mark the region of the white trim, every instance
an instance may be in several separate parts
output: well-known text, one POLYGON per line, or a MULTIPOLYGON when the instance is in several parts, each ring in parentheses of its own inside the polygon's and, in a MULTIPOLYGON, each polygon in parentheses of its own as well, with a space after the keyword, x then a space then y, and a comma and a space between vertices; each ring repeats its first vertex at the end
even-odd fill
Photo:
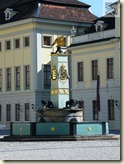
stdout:
MULTIPOLYGON (((81 45, 76 45, 78 46, 75 45, 74 47, 70 47, 68 48, 72 50, 77 49, 81 49, 87 47, 85 48, 90 47, 94 47, 99 45, 103 45, 103 42, 104 42, 104 46, 105 45, 107 44, 107 46, 109 42, 110 43, 114 40, 113 39, 106 41, 101 42, 100 43, 98 39, 98 42, 89 44, 81 45)), ((72 55, 73 55, 73 54, 72 53, 72 55)))
POLYGON ((36 34, 37 36, 36 31, 35 29, 34 31, 32 31, 31 35, 31 39, 30 43, 31 47, 31 67, 32 65, 31 70, 31 90, 35 91, 36 89, 37 74, 37 38, 36 34))
POLYGON ((2 24, 0 25, 0 29, 3 29, 15 26, 20 26, 18 25, 26 24, 32 22, 32 21, 31 17, 30 19, 27 19, 19 21, 12 22, 4 24, 2 24))
POLYGON ((82 23, 84 22, 79 23, 71 21, 72 22, 66 21, 57 20, 47 19, 33 18, 29 18, 27 19, 19 20, 17 21, 4 24, 2 24, 0 25, 0 29, 3 29, 15 26, 18 26, 24 24, 31 23, 35 23, 33 22, 38 23, 42 23, 57 24, 64 25, 68 25, 73 26, 71 25, 79 26, 79 25, 83 27, 85 26, 86 28, 88 26, 89 27, 93 24, 91 23, 84 23, 86 22, 82 23))
POLYGON ((52 48, 51 43, 52 45, 53 39, 53 35, 47 34, 42 34, 41 39, 42 39, 41 42, 41 47, 46 48, 52 48), (44 37, 50 37, 50 45, 45 45, 44 42, 44 37))
POLYGON ((89 27, 93 24, 91 23, 81 22, 69 21, 71 22, 67 21, 59 20, 47 19, 43 18, 45 19, 41 18, 42 19, 38 18, 32 18, 34 22, 43 23, 57 24, 64 25, 68 25, 73 26, 71 25, 75 26, 79 26, 79 25, 84 27, 85 25, 86 27, 89 26, 89 27))
POLYGON ((113 30, 109 30, 97 32, 92 33, 79 36, 72 37, 71 42, 71 44, 76 44, 83 43, 91 41, 95 41, 98 40, 99 41, 101 39, 105 39, 113 37, 115 37, 115 29, 111 29, 113 30))

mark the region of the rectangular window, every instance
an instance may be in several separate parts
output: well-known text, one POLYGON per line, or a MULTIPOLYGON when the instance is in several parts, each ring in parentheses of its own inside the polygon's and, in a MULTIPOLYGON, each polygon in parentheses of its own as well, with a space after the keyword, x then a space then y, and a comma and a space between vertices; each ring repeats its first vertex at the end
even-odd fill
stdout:
POLYGON ((6 121, 11 121, 11 104, 7 104, 6 107, 6 121))
POLYGON ((78 62, 78 81, 83 81, 83 62, 78 62))
POLYGON ((115 120, 114 107, 114 100, 108 100, 108 114, 109 120, 115 120))
POLYGON ((44 65, 44 89, 50 89, 51 87, 51 81, 50 77, 51 71, 51 65, 44 65))
POLYGON ((43 36, 43 45, 46 46, 51 46, 52 36, 43 36))
POLYGON ((20 48, 20 39, 16 39, 14 40, 15 42, 15 46, 16 50, 18 48, 20 48))
POLYGON ((93 61, 92 62, 92 80, 97 80, 98 70, 98 62, 99 61, 95 60, 93 61))
POLYGON ((16 85, 16 90, 20 90, 20 67, 16 67, 15 70, 15 75, 16 77, 15 78, 16 82, 15 80, 16 84, 15 87, 16 85))
POLYGON ((0 122, 2 119, 2 106, 0 104, 0 122))
POLYGON ((0 93, 2 90, 2 69, 0 69, 0 93))
POLYGON ((114 71, 113 62, 113 58, 108 58, 107 61, 107 79, 113 79, 113 69, 114 71))
POLYGON ((2 42, 0 42, 0 51, 2 51, 2 42))
POLYGON ((9 39, 7 42, 6 40, 6 50, 10 50, 11 48, 11 43, 9 39))
POLYGON ((16 121, 20 121, 20 104, 15 104, 15 119, 16 121))
POLYGON ((7 91, 11 91, 11 68, 7 68, 7 91))
POLYGON ((30 67, 29 66, 25 66, 25 89, 30 89, 30 67))
POLYGON ((29 121, 29 103, 25 103, 25 121, 29 121))
POLYGON ((24 40, 24 47, 26 47, 30 46, 30 41, 29 37, 25 37, 24 40))
POLYGON ((92 101, 93 107, 93 120, 98 120, 99 118, 99 111, 97 109, 97 101, 95 100, 92 101))

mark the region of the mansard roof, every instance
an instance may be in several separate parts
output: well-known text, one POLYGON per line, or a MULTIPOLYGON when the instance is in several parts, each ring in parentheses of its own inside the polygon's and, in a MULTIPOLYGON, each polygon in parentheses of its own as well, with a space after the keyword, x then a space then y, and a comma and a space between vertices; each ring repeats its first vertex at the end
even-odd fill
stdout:
POLYGON ((54 20, 66 21, 86 23, 92 23, 95 18, 96 20, 96 16, 91 13, 88 9, 90 6, 84 3, 80 2, 76 0, 38 0, 15 0, 0 0, 1 6, 3 7, 0 7, 0 24, 3 24, 16 21, 25 19, 30 18, 51 19, 54 20), (7 8, 12 8, 13 10, 18 12, 17 14, 13 16, 10 20, 5 20, 5 16, 4 12, 6 9, 7 8), (6 3, 6 4, 4 3, 5 1, 6 3), (40 6, 39 4, 40 2, 40 6))
POLYGON ((13 6, 17 5, 15 6, 19 5, 31 2, 38 2, 36 1, 43 3, 47 2, 45 3, 51 3, 65 5, 81 6, 84 7, 85 6, 86 7, 90 7, 90 5, 83 3, 77 0, 0 0, 0 9, 6 8, 9 7, 13 6))
POLYGON ((43 0, 44 2, 51 3, 55 3, 53 4, 57 3, 55 4, 67 5, 67 6, 71 5, 76 7, 76 6, 80 7, 78 6, 83 7, 90 7, 90 5, 84 3, 77 0, 60 0, 62 1, 58 0, 43 0))
POLYGON ((94 22, 91 27, 87 28, 84 33, 84 34, 88 34, 96 32, 95 25, 98 21, 102 21, 103 23, 104 25, 105 23, 105 29, 104 27, 103 31, 115 29, 115 15, 107 15, 103 16, 95 20, 94 21, 94 22))

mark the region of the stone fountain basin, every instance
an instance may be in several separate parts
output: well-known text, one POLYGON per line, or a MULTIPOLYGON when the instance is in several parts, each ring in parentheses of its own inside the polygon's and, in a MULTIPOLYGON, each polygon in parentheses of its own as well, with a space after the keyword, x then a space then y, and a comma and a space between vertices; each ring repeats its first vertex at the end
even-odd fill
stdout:
POLYGON ((74 122, 72 121, 77 122, 82 122, 83 120, 83 109, 77 108, 79 109, 72 109, 68 108, 62 109, 52 108, 48 109, 50 108, 44 108, 46 109, 42 109, 38 111, 38 114, 39 122, 74 122))

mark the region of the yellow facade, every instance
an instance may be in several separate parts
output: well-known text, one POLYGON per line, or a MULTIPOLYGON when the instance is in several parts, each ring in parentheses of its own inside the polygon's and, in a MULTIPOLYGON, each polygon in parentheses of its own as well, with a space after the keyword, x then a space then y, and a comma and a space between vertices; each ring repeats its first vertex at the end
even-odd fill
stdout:
MULTIPOLYGON (((45 23, 40 20, 33 18, 33 19, 29 18, 29 19, 22 20, 15 22, 4 24, 0 26, 0 41, 2 49, 0 52, 0 68, 2 71, 2 90, 0 90, 0 99, 1 115, 1 119, 0 124, 6 124, 9 129, 10 122, 21 121, 27 121, 25 117, 26 116, 25 109, 25 105, 28 104, 29 114, 29 121, 33 122, 37 120, 36 114, 36 110, 41 107, 41 99, 50 99, 50 88, 45 88, 44 81, 44 65, 49 66, 51 61, 51 55, 50 57, 51 52, 56 52, 56 46, 52 47, 51 45, 44 45, 44 36, 50 36, 50 40, 51 44, 57 37, 63 35, 66 37, 67 41, 66 45, 68 46, 70 42, 69 38, 70 30, 72 25, 68 24, 64 24, 64 22, 61 26, 59 21, 52 24, 49 20, 44 20, 47 22, 45 23), (7 68, 11 68, 11 89, 7 89, 7 68), (30 87, 26 87, 26 79, 25 66, 29 66, 30 68, 29 79, 28 77, 30 87), (15 67, 20 67, 19 81, 20 85, 19 89, 16 88, 17 84, 16 78, 17 76, 15 67), (20 109, 19 120, 16 119, 16 107, 18 103, 20 105, 20 109), (30 42, 29 46, 25 47, 24 44, 24 37, 29 37, 29 42, 30 42), (11 50, 6 50, 6 41, 11 41, 11 50), (20 39, 20 48, 15 48, 15 40, 20 39), (10 116, 7 112, 7 105, 10 104, 10 116), (8 115, 11 117, 7 120, 8 115)), ((63 51, 66 51, 65 47, 63 47, 63 51)))
POLYGON ((72 98, 83 101, 84 105, 84 120, 87 121, 91 121, 96 120, 95 115, 96 117, 94 109, 95 110, 96 110, 93 106, 93 101, 97 101, 97 79, 95 80, 92 79, 92 72, 93 70, 92 65, 92 61, 97 60, 98 65, 97 70, 98 68, 98 73, 100 76, 100 111, 97 116, 99 121, 108 121, 110 130, 117 129, 115 130, 120 130, 120 77, 120 23, 120 17, 115 17, 115 28, 104 31, 93 32, 88 34, 85 34, 81 36, 75 36, 72 40, 72 45, 70 48, 72 52, 71 58, 72 64, 71 63, 72 69, 72 98), (113 74, 111 78, 107 78, 108 69, 107 68, 107 59, 109 59, 111 58, 113 59, 112 68, 112 72, 113 74), (83 73, 80 75, 83 75, 83 80, 79 81, 78 78, 78 64, 79 62, 83 62, 83 73), (110 107, 109 102, 112 101, 114 105, 110 107), (110 114, 110 110, 114 111, 110 114), (111 116, 109 115, 113 115, 112 119, 110 118, 111 116), (118 104, 115 103, 118 102, 118 104))
MULTIPOLYGON (((92 82, 91 78, 92 74, 91 67, 91 61, 94 60, 98 60, 99 73, 101 76, 101 87, 106 87, 106 69, 104 68, 108 67, 106 65, 106 59, 111 57, 115 57, 114 58, 115 61, 116 52, 115 47, 115 43, 113 42, 109 42, 111 43, 108 43, 97 45, 96 46, 92 45, 84 46, 80 48, 79 46, 78 49, 74 50, 73 49, 73 54, 77 54, 74 57, 74 74, 76 75, 77 73, 77 64, 80 60, 81 61, 84 63, 84 78, 85 88, 87 88, 87 89, 91 87, 91 82, 92 82)), ((73 88, 75 89, 76 88, 78 84, 77 80, 77 76, 75 76, 74 77, 74 84, 73 88)), ((115 67, 114 68, 114 76, 116 79, 116 74, 115 67)))
MULTIPOLYGON (((9 28, 1 29, 0 32, 0 41, 2 44, 2 50, 0 53, 0 69, 1 67, 3 72, 2 77, 2 89, 3 93, 6 92, 6 68, 11 68, 12 78, 12 87, 11 92, 14 92, 15 90, 15 76, 14 70, 15 72, 15 67, 17 67, 17 66, 21 68, 21 75, 20 80, 21 78, 21 85, 20 83, 21 89, 22 92, 24 89, 24 66, 27 65, 31 65, 31 45, 28 47, 24 47, 24 37, 28 36, 31 37, 31 33, 27 32, 23 32, 23 31, 27 31, 32 29, 33 28, 33 24, 28 24, 30 25, 20 26, 22 25, 18 26, 9 28), (15 49, 14 42, 15 38, 16 39, 19 38, 20 40, 20 48, 15 49), (5 43, 8 40, 12 41, 11 42, 11 48, 10 50, 6 50, 5 43)), ((31 43, 31 39, 30 37, 30 41, 31 43)))

